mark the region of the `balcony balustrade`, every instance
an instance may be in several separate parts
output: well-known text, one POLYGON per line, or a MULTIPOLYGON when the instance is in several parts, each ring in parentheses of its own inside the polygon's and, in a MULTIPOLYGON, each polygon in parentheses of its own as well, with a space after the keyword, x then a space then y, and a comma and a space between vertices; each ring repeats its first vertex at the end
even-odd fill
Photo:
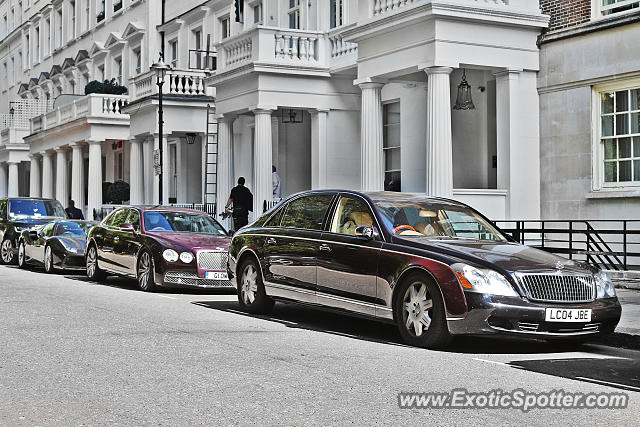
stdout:
MULTIPOLYGON (((212 88, 207 88, 205 84, 205 79, 209 73, 203 70, 168 70, 165 76, 165 82, 163 88, 163 95, 197 96, 210 95, 212 88)), ((133 101, 158 94, 157 77, 157 72, 150 70, 131 79, 130 90, 130 100, 133 101)))
POLYGON ((122 109, 129 103, 129 97, 125 95, 90 94, 66 104, 40 115, 31 118, 31 133, 35 133, 41 131, 53 128, 62 124, 82 118, 124 119, 128 120, 130 115, 122 113, 122 109))

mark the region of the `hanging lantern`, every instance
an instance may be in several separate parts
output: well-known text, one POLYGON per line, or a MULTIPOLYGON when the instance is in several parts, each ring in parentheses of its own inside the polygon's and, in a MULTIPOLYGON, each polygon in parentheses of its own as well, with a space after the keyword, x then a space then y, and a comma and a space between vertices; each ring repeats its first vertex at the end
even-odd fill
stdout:
POLYGON ((456 102, 453 108, 455 110, 471 110, 475 109, 472 98, 471 87, 466 79, 466 71, 467 70, 463 69, 463 74, 461 82, 458 86, 458 90, 456 102))

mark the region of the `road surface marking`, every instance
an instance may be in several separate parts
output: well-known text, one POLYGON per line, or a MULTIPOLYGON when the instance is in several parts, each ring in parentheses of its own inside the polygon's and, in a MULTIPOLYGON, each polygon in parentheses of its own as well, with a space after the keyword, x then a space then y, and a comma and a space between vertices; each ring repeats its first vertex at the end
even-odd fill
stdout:
POLYGON ((161 295, 157 294, 155 295, 157 296, 170 299, 175 299, 173 300, 177 299, 177 298, 165 295, 161 295))
POLYGON ((516 367, 509 364, 501 362, 489 360, 477 358, 473 358, 473 360, 485 362, 500 365, 510 367, 516 367))

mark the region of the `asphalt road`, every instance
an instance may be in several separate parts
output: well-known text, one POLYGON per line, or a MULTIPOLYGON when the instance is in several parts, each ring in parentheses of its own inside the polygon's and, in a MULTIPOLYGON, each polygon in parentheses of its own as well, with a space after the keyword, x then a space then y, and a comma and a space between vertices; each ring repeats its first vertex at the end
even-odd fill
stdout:
POLYGON ((239 311, 234 295, 197 292, 141 293, 132 281, 110 278, 103 284, 90 283, 80 276, 21 271, 13 267, 0 267, 0 425, 214 425, 397 424, 463 425, 637 425, 640 408, 640 352, 591 345, 575 348, 543 343, 461 338, 447 351, 432 351, 402 346, 394 327, 301 306, 278 304, 270 317, 255 317, 239 311), (625 409, 535 409, 526 413, 517 409, 399 409, 398 392, 443 392, 462 387, 474 392, 522 389, 538 393, 561 389, 570 392, 628 392, 630 405, 625 409))

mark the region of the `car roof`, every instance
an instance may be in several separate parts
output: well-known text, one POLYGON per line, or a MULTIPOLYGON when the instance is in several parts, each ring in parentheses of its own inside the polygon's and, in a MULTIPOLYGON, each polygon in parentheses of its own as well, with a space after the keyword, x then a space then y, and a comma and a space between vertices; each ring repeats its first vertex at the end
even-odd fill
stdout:
POLYGON ((320 189, 316 190, 309 190, 300 192, 291 196, 290 198, 297 196, 313 194, 339 193, 360 195, 373 200, 404 201, 415 201, 417 200, 431 202, 448 203, 460 206, 466 206, 464 203, 454 200, 442 197, 430 196, 423 193, 413 193, 389 191, 361 191, 341 189, 320 189))
POLYGON ((141 212, 156 211, 168 211, 172 212, 193 213, 202 214, 207 212, 194 209, 182 208, 170 206, 160 205, 136 205, 132 206, 124 205, 119 207, 116 209, 125 208, 134 208, 140 210, 141 212))

